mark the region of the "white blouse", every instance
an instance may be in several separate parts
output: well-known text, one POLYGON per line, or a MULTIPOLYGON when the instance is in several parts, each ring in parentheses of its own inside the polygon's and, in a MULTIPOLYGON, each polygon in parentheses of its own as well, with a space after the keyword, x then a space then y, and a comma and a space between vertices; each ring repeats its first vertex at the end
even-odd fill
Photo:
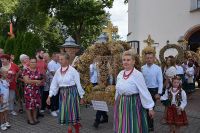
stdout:
POLYGON ((188 79, 190 77, 192 77, 194 80, 194 76, 195 72, 194 67, 188 67, 186 70, 185 78, 188 79))
POLYGON ((77 87, 80 98, 83 98, 83 96, 85 93, 85 92, 82 87, 80 83, 80 76, 76 69, 71 66, 69 66, 69 68, 65 74, 66 75, 61 75, 61 68, 58 69, 55 74, 51 83, 49 94, 50 97, 55 96, 57 94, 60 87, 66 87, 76 85, 77 87))
MULTIPOLYGON (((180 107, 183 111, 185 107, 186 107, 187 103, 187 97, 185 92, 182 88, 181 93, 181 95, 182 99, 180 107)), ((177 106, 176 98, 176 94, 177 95, 179 91, 175 92, 172 91, 172 87, 170 90, 170 91, 172 94, 172 99, 171 104, 173 104, 177 106)), ((168 90, 166 90, 164 95, 163 96, 162 95, 160 99, 163 100, 167 100, 168 98, 168 90)))
POLYGON ((176 65, 176 73, 179 74, 184 74, 184 70, 182 66, 176 65))
POLYGON ((115 99, 116 99, 118 95, 128 95, 139 94, 141 101, 142 104, 144 108, 148 109, 152 109, 154 107, 154 103, 145 83, 144 77, 143 77, 142 73, 138 71, 135 67, 132 73, 129 78, 125 80, 123 77, 124 70, 123 70, 119 73, 117 77, 116 90, 115 99))
POLYGON ((177 73, 177 71, 175 67, 173 66, 169 67, 165 72, 165 76, 169 77, 170 78, 174 77, 177 73))
POLYGON ((98 81, 98 75, 97 68, 95 63, 91 64, 90 65, 90 82, 93 83, 97 83, 98 81))

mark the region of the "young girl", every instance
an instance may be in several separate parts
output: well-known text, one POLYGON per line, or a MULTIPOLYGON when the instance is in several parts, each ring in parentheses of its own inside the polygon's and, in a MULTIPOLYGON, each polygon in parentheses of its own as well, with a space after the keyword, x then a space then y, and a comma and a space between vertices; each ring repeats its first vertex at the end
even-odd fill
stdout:
MULTIPOLYGON (((172 56, 168 56, 166 59, 166 66, 165 66, 163 74, 164 74, 164 80, 163 89, 165 93, 165 90, 169 89, 172 83, 172 81, 171 83, 173 77, 176 75, 177 71, 175 66, 176 64, 176 59, 172 56)), ((161 123, 164 124, 166 124, 166 114, 167 110, 166 109, 168 105, 168 102, 164 100, 162 102, 165 107, 164 111, 164 115, 161 119, 161 123)))
POLYGON ((8 121, 8 111, 9 99, 8 101, 9 97, 9 84, 6 79, 7 79, 8 71, 6 69, 2 68, 0 70, 1 75, 0 84, 1 96, 0 111, 0 115, 1 129, 4 130, 8 130, 6 129, 10 127, 10 125, 8 121))
POLYGON ((169 100, 167 101, 171 104, 167 107, 166 121, 167 123, 170 127, 170 133, 180 133, 180 126, 183 126, 188 124, 187 118, 186 114, 184 110, 187 104, 187 97, 185 91, 180 87, 182 86, 181 79, 179 76, 174 76, 174 78, 172 78, 172 87, 170 89, 166 90, 164 95, 162 97, 161 95, 161 100, 169 100))

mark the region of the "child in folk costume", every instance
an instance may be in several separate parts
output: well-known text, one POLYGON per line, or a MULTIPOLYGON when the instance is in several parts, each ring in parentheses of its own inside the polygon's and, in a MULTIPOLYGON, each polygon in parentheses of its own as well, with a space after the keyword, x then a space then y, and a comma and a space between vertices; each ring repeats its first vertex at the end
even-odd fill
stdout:
POLYGON ((168 100, 169 104, 169 106, 167 108, 166 121, 168 125, 169 123, 170 128, 170 132, 173 133, 179 133, 180 127, 188 124, 186 113, 184 110, 187 104, 187 97, 185 91, 180 87, 182 86, 181 79, 179 76, 174 76, 174 78, 172 78, 172 87, 170 89, 166 90, 164 95, 159 99, 164 100, 168 100))
POLYGON ((10 125, 8 121, 8 116, 9 100, 9 84, 7 80, 5 79, 7 79, 8 71, 3 68, 0 69, 1 74, 0 85, 0 100, 1 98, 0 103, 0 115, 1 129, 4 130, 8 130, 6 129, 10 127, 10 125))
MULTIPOLYGON (((164 77, 164 83, 163 87, 164 87, 163 89, 165 93, 165 90, 169 89, 169 87, 171 87, 172 82, 171 82, 173 77, 177 74, 177 70, 175 66, 176 65, 176 61, 174 57, 172 56, 168 56, 166 59, 166 66, 164 72, 163 71, 164 77)), ((162 124, 166 124, 166 119, 165 121, 166 117, 166 109, 168 105, 167 101, 163 100, 162 103, 165 107, 164 111, 164 115, 162 119, 161 118, 162 124)))

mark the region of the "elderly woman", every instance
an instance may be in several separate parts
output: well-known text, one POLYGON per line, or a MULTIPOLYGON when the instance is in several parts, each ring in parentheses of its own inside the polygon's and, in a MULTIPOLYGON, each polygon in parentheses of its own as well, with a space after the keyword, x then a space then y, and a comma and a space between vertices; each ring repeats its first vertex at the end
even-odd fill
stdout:
POLYGON ((9 55, 5 54, 1 56, 2 67, 6 70, 8 71, 8 80, 10 85, 9 88, 9 110, 10 110, 12 115, 17 115, 17 114, 14 110, 14 104, 16 93, 17 84, 16 81, 18 75, 19 69, 19 67, 15 64, 10 61, 11 59, 9 55))
POLYGON ((144 77, 143 77, 142 73, 137 70, 134 66, 136 60, 134 55, 133 52, 129 51, 125 51, 123 54, 122 60, 124 69, 119 73, 117 77, 116 90, 115 100, 114 111, 114 133, 148 133, 147 113, 146 109, 150 110, 148 115, 152 118, 154 115, 153 106, 154 108, 154 103, 145 83, 144 77))
POLYGON ((25 103, 26 111, 28 119, 28 124, 33 125, 34 125, 40 122, 38 120, 37 117, 37 107, 38 109, 41 105, 41 100, 39 91, 41 82, 42 82, 41 75, 37 70, 36 67, 36 58, 31 58, 30 60, 30 64, 29 68, 25 69, 22 74, 25 85, 24 89, 24 93, 25 103))
POLYGON ((29 66, 30 61, 29 56, 25 54, 21 54, 19 58, 20 59, 21 65, 23 68, 24 69, 28 68, 29 66))
POLYGON ((54 76, 50 87, 49 96, 47 100, 47 104, 50 105, 50 99, 53 95, 55 96, 58 92, 59 90, 59 123, 62 124, 66 123, 66 124, 68 127, 68 133, 72 133, 72 127, 73 125, 77 133, 79 133, 80 123, 80 115, 79 98, 79 96, 81 100, 80 101, 81 105, 83 103, 83 99, 82 99, 85 92, 84 91, 80 83, 80 78, 79 74, 76 69, 69 65, 69 60, 70 58, 68 54, 64 53, 62 54, 61 54, 59 58, 61 66, 56 72, 54 76))
POLYGON ((21 63, 19 66, 20 69, 19 74, 17 81, 17 98, 19 110, 19 113, 23 113, 23 108, 24 92, 24 81, 22 75, 23 71, 29 67, 30 59, 29 61, 29 56, 28 56, 25 54, 21 54, 19 58, 21 63))

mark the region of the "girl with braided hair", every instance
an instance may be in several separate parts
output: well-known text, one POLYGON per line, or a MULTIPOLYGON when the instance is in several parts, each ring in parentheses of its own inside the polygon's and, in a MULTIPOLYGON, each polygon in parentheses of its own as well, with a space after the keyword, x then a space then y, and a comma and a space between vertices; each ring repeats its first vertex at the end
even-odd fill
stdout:
POLYGON ((179 76, 174 76, 172 79, 172 87, 171 87, 165 91, 165 94, 159 99, 163 100, 167 100, 169 104, 168 108, 167 106, 166 121, 170 128, 170 133, 180 133, 180 127, 188 124, 187 116, 185 110, 184 110, 187 104, 187 97, 185 91, 181 88, 182 84, 181 79, 179 76))

